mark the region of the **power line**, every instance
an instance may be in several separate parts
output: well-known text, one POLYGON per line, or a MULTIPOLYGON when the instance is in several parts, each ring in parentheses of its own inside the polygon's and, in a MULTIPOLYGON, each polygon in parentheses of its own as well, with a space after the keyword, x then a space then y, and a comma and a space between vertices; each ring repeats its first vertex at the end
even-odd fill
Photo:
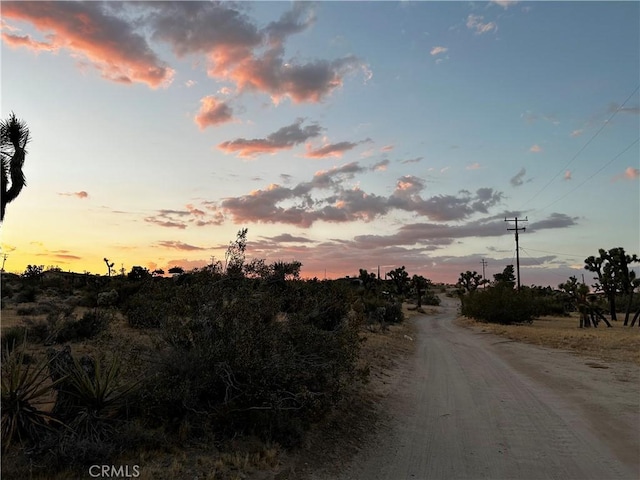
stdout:
MULTIPOLYGON (((575 254, 569 254, 565 253, 548 251, 538 250, 531 248, 527 249, 535 252, 546 253, 571 257, 579 257, 583 255, 575 254)), ((584 258, 588 258, 588 255, 585 255, 584 258)))
POLYGON ((581 183, 568 192, 563 195, 544 207, 539 209, 535 209, 531 211, 541 211, 545 210, 559 201, 563 199, 569 195, 589 181, 595 176, 607 167, 630 149, 637 143, 640 141, 640 137, 637 138, 629 145, 622 151, 611 159, 606 163, 598 170, 581 183))
POLYGON ((543 191, 564 171, 566 171, 567 167, 573 163, 580 154, 602 131, 633 96, 640 88, 640 83, 626 99, 613 113, 594 134, 578 151, 561 170, 557 173, 521 207, 521 210, 534 199, 543 191))
MULTIPOLYGON (((527 250, 528 249, 522 248, 522 250, 528 258, 538 265, 539 266, 544 267, 544 265, 531 256, 527 250)), ((566 279, 566 275, 559 274, 552 271, 547 272, 553 275, 566 279)))

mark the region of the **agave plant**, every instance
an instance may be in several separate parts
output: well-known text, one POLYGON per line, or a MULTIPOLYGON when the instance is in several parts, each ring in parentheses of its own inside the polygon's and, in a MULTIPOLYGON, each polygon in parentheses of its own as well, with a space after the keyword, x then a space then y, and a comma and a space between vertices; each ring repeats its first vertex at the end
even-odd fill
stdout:
POLYGON ((8 449, 16 440, 20 443, 37 440, 43 431, 52 429, 53 424, 62 424, 49 413, 39 407, 50 399, 50 393, 55 386, 67 378, 62 377, 53 382, 49 377, 47 371, 51 359, 45 358, 38 362, 31 361, 25 354, 25 342, 22 347, 9 353, 9 348, 2 355, 1 396, 2 411, 1 418, 1 434, 4 450, 8 449))
POLYGON ((24 164, 26 153, 25 149, 29 139, 29 130, 25 122, 18 119, 13 112, 7 120, 3 120, 0 124, 0 146, 1 168, 1 190, 0 221, 4 220, 5 212, 7 204, 15 200, 23 188, 26 184, 26 180, 22 169, 24 164))

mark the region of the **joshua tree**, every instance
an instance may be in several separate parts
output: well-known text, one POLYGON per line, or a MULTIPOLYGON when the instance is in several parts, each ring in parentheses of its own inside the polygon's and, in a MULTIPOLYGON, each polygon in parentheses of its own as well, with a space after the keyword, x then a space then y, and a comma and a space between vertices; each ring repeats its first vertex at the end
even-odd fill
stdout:
POLYGON ((479 287, 479 286, 484 284, 485 280, 475 271, 472 272, 467 270, 465 273, 461 273, 456 286, 464 291, 470 293, 476 291, 479 287))
POLYGON ((4 220, 5 212, 7 204, 13 201, 20 193, 22 189, 26 184, 26 180, 22 169, 24 164, 26 152, 25 148, 29 140, 29 131, 25 122, 17 118, 13 112, 8 119, 1 121, 0 126, 1 147, 0 150, 2 169, 1 186, 1 199, 0 222, 4 220))
POLYGON ((108 268, 108 276, 110 277, 112 272, 114 272, 113 268, 114 264, 113 262, 110 263, 108 259, 106 257, 103 259, 106 264, 108 268))
POLYGON ((402 296, 405 292, 410 282, 409 275, 404 266, 391 270, 387 275, 393 282, 396 288, 398 295, 402 296))
POLYGON ((635 272, 629 267, 634 263, 640 262, 640 260, 636 254, 628 255, 622 247, 617 247, 609 250, 599 249, 599 257, 591 256, 585 259, 585 269, 598 274, 593 278, 599 282, 595 286, 596 290, 602 291, 606 296, 609 302, 610 308, 610 312, 612 320, 617 320, 616 315, 616 296, 618 293, 627 295, 627 305, 625 315, 624 326, 628 326, 634 292, 640 285, 640 279, 637 279, 635 272))
POLYGON ((411 283, 415 290, 417 298, 417 308, 422 308, 422 296, 425 292, 431 285, 431 281, 420 275, 413 275, 411 283))

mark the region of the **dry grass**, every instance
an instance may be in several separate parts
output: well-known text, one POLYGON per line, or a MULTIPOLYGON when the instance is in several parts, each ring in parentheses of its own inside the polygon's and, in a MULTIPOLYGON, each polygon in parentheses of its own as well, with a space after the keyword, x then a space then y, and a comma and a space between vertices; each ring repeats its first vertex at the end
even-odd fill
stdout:
POLYGON ((640 328, 623 327, 621 321, 613 322, 613 328, 607 328, 602 322, 598 328, 578 328, 579 322, 578 318, 575 314, 569 317, 545 317, 534 320, 531 325, 504 325, 481 323, 462 317, 457 320, 458 324, 480 331, 503 336, 513 340, 538 345, 566 350, 587 356, 594 356, 607 361, 628 362, 640 365, 640 328))
MULTIPOLYGON (((7 307, 3 309, 0 315, 0 327, 2 331, 15 326, 23 326, 26 318, 34 320, 46 320, 46 314, 34 315, 18 315, 17 310, 18 307, 13 306, 11 307, 7 307)), ((35 307, 38 303, 26 303, 21 305, 21 307, 35 307)))

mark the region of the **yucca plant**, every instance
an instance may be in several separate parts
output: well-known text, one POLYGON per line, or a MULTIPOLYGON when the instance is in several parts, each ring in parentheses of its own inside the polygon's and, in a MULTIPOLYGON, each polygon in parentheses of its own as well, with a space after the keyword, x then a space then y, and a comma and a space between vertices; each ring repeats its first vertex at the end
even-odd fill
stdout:
POLYGON ((2 356, 1 395, 2 412, 1 417, 1 437, 5 452, 16 440, 20 443, 36 441, 44 431, 51 430, 54 424, 61 425, 61 422, 39 407, 50 399, 49 395, 54 387, 67 377, 62 377, 55 381, 51 381, 47 372, 48 367, 52 359, 45 358, 35 363, 25 355, 26 339, 21 348, 11 351, 7 348, 2 356))
POLYGON ((112 431, 111 423, 125 405, 128 397, 137 386, 137 383, 122 383, 120 361, 114 356, 110 361, 103 358, 93 361, 88 365, 84 365, 74 357, 68 378, 62 388, 64 392, 74 398, 73 412, 68 413, 74 417, 70 424, 77 434, 86 438, 99 439, 109 435, 112 431))

